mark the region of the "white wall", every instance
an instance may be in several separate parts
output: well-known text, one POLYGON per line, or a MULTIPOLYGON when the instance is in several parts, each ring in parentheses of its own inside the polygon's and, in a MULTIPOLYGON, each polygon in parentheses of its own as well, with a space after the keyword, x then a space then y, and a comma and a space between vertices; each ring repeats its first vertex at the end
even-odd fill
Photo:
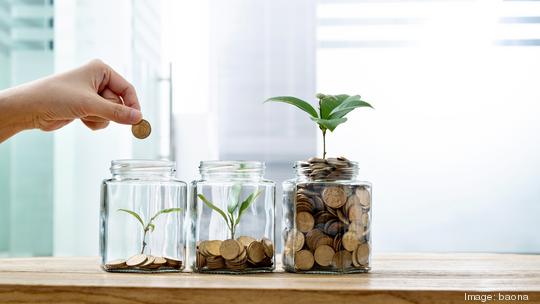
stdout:
MULTIPOLYGON (((374 105, 375 110, 361 109, 349 114, 349 121, 328 136, 329 155, 343 155, 360 162, 360 176, 374 183, 373 226, 373 243, 376 251, 469 251, 540 252, 540 223, 537 217, 540 212, 540 119, 540 94, 537 83, 540 76, 540 47, 500 47, 493 40, 499 38, 512 38, 511 33, 524 37, 538 37, 539 24, 517 25, 519 32, 511 25, 487 22, 481 13, 490 14, 493 2, 481 2, 487 7, 469 20, 471 10, 455 8, 480 4, 469 2, 432 4, 445 17, 444 9, 456 13, 447 19, 438 19, 436 14, 430 15, 434 23, 401 27, 409 36, 394 33, 388 26, 321 26, 319 41, 366 41, 370 31, 383 32, 392 39, 413 39, 417 46, 393 48, 361 47, 325 47, 323 42, 318 53, 318 88, 321 92, 340 93, 358 93, 374 105), (432 31, 437 34, 416 40, 414 33, 432 31), (459 27, 452 23, 459 19, 459 27), (334 32, 342 33, 338 39, 334 32)), ((374 10, 378 3, 334 4, 328 2, 320 8, 319 16, 324 18, 339 17, 347 11, 350 19, 374 10)), ((411 6, 406 10, 407 3, 395 3, 400 9, 392 10, 392 4, 387 4, 379 16, 426 13, 426 7, 411 6)), ((540 8, 537 3, 529 2, 528 6, 540 8)), ((511 15, 512 9, 501 15, 511 15)))

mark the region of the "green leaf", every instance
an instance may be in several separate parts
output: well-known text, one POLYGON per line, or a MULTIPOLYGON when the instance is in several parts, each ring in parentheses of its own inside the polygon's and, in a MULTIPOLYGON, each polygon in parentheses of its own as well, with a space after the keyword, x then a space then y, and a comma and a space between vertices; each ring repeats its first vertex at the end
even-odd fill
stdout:
POLYGON ((156 213, 149 221, 149 223, 152 223, 159 215, 174 212, 179 212, 183 209, 179 208, 167 208, 169 209, 164 209, 156 213))
POLYGON ((124 209, 119 209, 116 211, 122 211, 127 213, 131 215, 137 219, 140 223, 141 224, 143 229, 145 228, 144 222, 143 221, 141 217, 135 212, 130 210, 124 209))
POLYGON ((344 100, 346 100, 349 96, 350 95, 346 95, 342 94, 343 95, 325 95, 325 97, 321 99, 319 103, 320 109, 320 118, 323 119, 329 119, 330 117, 330 113, 337 107, 342 104, 344 100))
POLYGON ((334 130, 338 125, 343 123, 347 121, 347 118, 328 119, 310 118, 314 121, 320 125, 321 130, 327 129, 333 132, 334 130))
POLYGON ((206 199, 207 198, 203 195, 202 194, 198 194, 198 197, 210 208, 217 212, 223 217, 226 222, 230 230, 231 228, 229 224, 229 221, 226 214, 219 208, 206 199))
POLYGON ((257 192, 250 194, 247 199, 243 201, 240 207, 236 221, 234 224, 236 227, 240 221, 240 219, 245 210, 252 204, 261 193, 263 191, 257 191, 257 192))
POLYGON ((312 117, 316 117, 317 119, 318 115, 317 112, 314 107, 307 102, 297 98, 289 96, 279 96, 277 97, 273 97, 266 100, 265 102, 280 102, 290 104, 295 106, 309 114, 312 117))
POLYGON ((228 197, 229 202, 227 206, 228 212, 231 214, 233 214, 239 206, 240 201, 239 197, 241 192, 241 186, 240 184, 236 184, 231 187, 228 197))
POLYGON ((152 233, 155 229, 155 225, 151 223, 150 222, 147 226, 147 229, 151 231, 152 233))
POLYGON ((333 109, 330 114, 330 119, 342 118, 350 112, 357 108, 364 107, 368 107, 373 108, 370 104, 366 102, 361 100, 359 95, 355 95, 349 97, 343 101, 340 105, 333 109))

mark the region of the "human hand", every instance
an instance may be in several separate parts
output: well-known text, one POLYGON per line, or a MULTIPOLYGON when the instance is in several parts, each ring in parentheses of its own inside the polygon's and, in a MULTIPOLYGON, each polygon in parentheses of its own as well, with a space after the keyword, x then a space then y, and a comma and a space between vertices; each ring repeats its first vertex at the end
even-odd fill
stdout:
POLYGON ((112 121, 123 124, 137 124, 142 118, 140 107, 134 87, 110 67, 99 60, 94 60, 76 69, 67 72, 42 79, 8 90, 0 96, 0 108, 5 107, 5 113, 11 113, 10 117, 0 120, 11 121, 11 128, 15 130, 36 128, 46 131, 51 131, 61 128, 76 119, 80 119, 88 127, 93 130, 105 128, 112 121))

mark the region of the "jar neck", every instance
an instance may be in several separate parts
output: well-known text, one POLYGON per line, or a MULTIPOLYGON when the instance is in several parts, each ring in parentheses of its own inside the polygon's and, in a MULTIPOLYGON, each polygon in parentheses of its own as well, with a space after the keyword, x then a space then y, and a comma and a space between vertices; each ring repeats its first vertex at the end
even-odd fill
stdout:
POLYGON ((264 162, 254 161, 201 161, 199 168, 200 173, 203 180, 259 180, 263 178, 265 169, 265 165, 264 162))
POLYGON ((142 180, 157 179, 169 179, 173 177, 176 171, 175 168, 175 162, 166 160, 144 160, 129 159, 125 160, 112 160, 110 170, 114 179, 122 180, 123 179, 138 179, 142 180))
POLYGON ((358 162, 350 161, 344 158, 332 158, 326 159, 312 158, 306 161, 297 161, 294 166, 297 178, 308 181, 345 181, 356 180, 358 173, 358 162))

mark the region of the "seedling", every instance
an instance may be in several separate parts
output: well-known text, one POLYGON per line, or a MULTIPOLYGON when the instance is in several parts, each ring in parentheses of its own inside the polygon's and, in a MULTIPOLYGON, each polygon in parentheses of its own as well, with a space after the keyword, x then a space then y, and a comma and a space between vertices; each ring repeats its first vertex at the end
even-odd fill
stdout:
POLYGON ((221 215, 225 221, 230 232, 231 238, 234 239, 237 226, 240 222, 241 218, 244 213, 260 194, 263 191, 257 191, 250 194, 244 201, 240 202, 241 186, 239 185, 234 185, 229 192, 227 208, 226 213, 210 201, 202 194, 198 194, 198 196, 207 206, 215 211, 221 215))
POLYGON ((154 221, 159 215, 164 214, 175 212, 180 212, 182 208, 167 208, 169 209, 164 209, 158 212, 153 216, 150 219, 146 225, 145 224, 140 215, 133 211, 125 209, 119 209, 116 211, 120 211, 125 212, 133 216, 141 225, 144 232, 143 235, 143 239, 141 253, 142 255, 144 252, 144 250, 147 244, 146 241, 146 236, 148 232, 153 232, 155 228, 154 221))
POLYGON ((310 115, 311 120, 317 123, 322 133, 323 141, 323 159, 326 159, 326 134, 327 130, 334 131, 337 126, 347 121, 346 115, 350 112, 357 108, 364 107, 368 107, 373 108, 370 104, 362 100, 359 95, 352 95, 352 96, 344 94, 336 95, 326 95, 320 93, 316 95, 319 101, 319 110, 318 112, 310 103, 292 96, 282 96, 269 98, 264 102, 280 102, 289 104, 297 107, 310 115))

